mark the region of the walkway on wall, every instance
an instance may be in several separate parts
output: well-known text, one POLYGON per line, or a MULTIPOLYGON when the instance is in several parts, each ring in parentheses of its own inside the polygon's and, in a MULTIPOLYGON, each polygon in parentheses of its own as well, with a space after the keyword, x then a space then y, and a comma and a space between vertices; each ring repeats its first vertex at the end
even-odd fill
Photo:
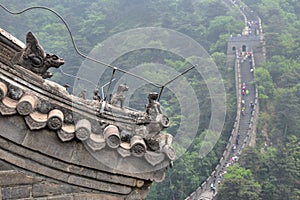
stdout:
POLYGON ((257 93, 256 88, 254 84, 254 76, 253 71, 255 68, 255 64, 253 52, 248 51, 237 53, 235 69, 237 73, 236 72, 238 110, 235 124, 225 150, 218 164, 215 169, 204 183, 202 183, 200 187, 185 200, 204 200, 213 199, 213 198, 217 192, 218 184, 222 182, 223 176, 226 171, 227 167, 231 165, 238 160, 244 148, 249 145, 251 138, 255 131, 253 126, 255 123, 257 116, 258 104, 257 93))
MULTIPOLYGON (((254 82, 255 58, 264 57, 263 52, 256 53, 262 55, 255 55, 252 48, 254 39, 262 43, 262 31, 260 18, 254 14, 254 12, 248 7, 240 1, 232 0, 223 0, 225 4, 232 6, 238 6, 245 19, 245 28, 242 35, 232 36, 228 41, 234 44, 245 44, 240 47, 234 48, 235 53, 234 64, 235 69, 237 97, 237 114, 233 129, 225 150, 215 169, 199 188, 184 200, 212 200, 217 193, 219 183, 222 181, 224 173, 227 167, 231 165, 238 160, 244 148, 249 145, 249 143, 255 144, 255 133, 256 123, 258 116, 258 106, 257 91, 254 82)), ((228 55, 228 60, 231 55, 228 55)))

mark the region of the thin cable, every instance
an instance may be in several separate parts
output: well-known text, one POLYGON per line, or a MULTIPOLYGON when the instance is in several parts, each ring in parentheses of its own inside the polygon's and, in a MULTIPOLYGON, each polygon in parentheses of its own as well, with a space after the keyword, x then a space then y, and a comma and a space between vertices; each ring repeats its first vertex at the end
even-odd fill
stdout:
MULTIPOLYGON (((18 12, 13 12, 11 11, 1 4, 0 3, 0 7, 6 11, 7 12, 13 15, 18 15, 34 9, 43 9, 51 12, 54 14, 62 21, 66 28, 69 34, 73 47, 78 55, 79 55, 84 58, 113 69, 113 75, 116 70, 134 77, 144 81, 156 87, 161 89, 160 92, 158 99, 159 100, 163 90, 166 85, 172 82, 195 67, 195 66, 192 67, 188 69, 174 78, 162 85, 155 83, 145 78, 114 66, 103 62, 96 59, 88 56, 82 53, 78 48, 73 37, 73 35, 66 20, 58 13, 50 8, 42 6, 34 6, 26 8, 25 9, 18 12)), ((86 81, 90 83, 98 88, 99 87, 92 82, 86 79, 65 73, 61 68, 59 68, 61 72, 65 75, 69 76, 86 81)))
POLYGON ((151 81, 145 78, 132 73, 127 71, 111 65, 98 60, 88 56, 80 52, 80 50, 78 49, 74 39, 71 31, 68 24, 65 20, 60 14, 53 10, 47 7, 41 6, 33 6, 25 9, 18 12, 13 12, 8 9, 2 5, 0 3, 0 7, 2 8, 7 12, 13 15, 18 15, 30 10, 37 9, 43 9, 51 12, 55 14, 63 23, 67 29, 68 32, 72 42, 72 44, 74 48, 77 53, 78 54, 84 58, 100 64, 113 69, 129 75, 142 80, 156 87, 161 88, 161 85, 154 83, 151 81))
POLYGON ((87 82, 95 86, 95 88, 97 88, 98 90, 99 86, 92 82, 84 78, 79 77, 71 74, 69 74, 65 72, 60 68, 58 68, 62 74, 67 75, 65 76, 69 76, 75 78, 79 80, 82 80, 87 82))
POLYGON ((184 71, 176 76, 170 80, 166 82, 166 83, 161 86, 159 95, 157 99, 157 101, 159 101, 163 91, 166 86, 167 85, 174 81, 181 76, 185 74, 196 67, 194 64, 193 66, 184 71))
POLYGON ((161 86, 164 87, 172 82, 181 76, 185 74, 196 67, 194 64, 193 66, 187 69, 181 73, 176 76, 175 77, 164 84, 161 86))

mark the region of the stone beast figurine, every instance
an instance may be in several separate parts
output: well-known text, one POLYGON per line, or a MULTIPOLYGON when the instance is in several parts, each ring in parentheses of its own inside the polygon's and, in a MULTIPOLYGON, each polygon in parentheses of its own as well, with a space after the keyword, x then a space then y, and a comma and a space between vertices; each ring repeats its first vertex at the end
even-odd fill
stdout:
POLYGON ((13 59, 12 63, 20 65, 43 77, 44 78, 48 78, 52 77, 52 73, 47 71, 50 67, 54 67, 57 68, 64 64, 64 60, 55 55, 47 53, 47 55, 45 52, 43 48, 39 43, 37 39, 32 32, 28 32, 26 36, 26 47, 21 51, 17 53, 13 59))
POLYGON ((120 85, 119 85, 117 90, 116 93, 111 96, 110 103, 113 105, 117 105, 119 101, 120 104, 120 106, 123 110, 124 107, 124 105, 125 97, 124 92, 128 91, 129 88, 128 87, 126 84, 122 84, 120 85))

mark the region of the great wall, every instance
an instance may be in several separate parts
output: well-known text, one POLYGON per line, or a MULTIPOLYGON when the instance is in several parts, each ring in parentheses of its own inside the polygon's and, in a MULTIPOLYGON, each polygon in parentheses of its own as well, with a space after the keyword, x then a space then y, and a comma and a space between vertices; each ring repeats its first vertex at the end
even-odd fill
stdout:
POLYGON ((254 81, 255 77, 254 74, 255 66, 265 61, 265 44, 261 20, 249 7, 240 1, 230 0, 222 0, 227 6, 232 7, 239 11, 244 16, 245 27, 240 34, 233 36, 231 35, 228 40, 227 51, 227 67, 231 67, 234 68, 235 73, 237 108, 236 118, 233 127, 232 132, 222 156, 214 170, 211 174, 193 193, 188 196, 185 200, 214 200, 218 191, 218 186, 227 167, 233 162, 232 159, 238 159, 245 147, 250 146, 255 146, 256 135, 256 131, 259 109, 257 88, 254 81), (243 94, 242 91, 245 85, 250 94, 243 94), (246 58, 247 51, 251 56, 246 58), (254 107, 250 107, 249 103, 253 103, 254 107))

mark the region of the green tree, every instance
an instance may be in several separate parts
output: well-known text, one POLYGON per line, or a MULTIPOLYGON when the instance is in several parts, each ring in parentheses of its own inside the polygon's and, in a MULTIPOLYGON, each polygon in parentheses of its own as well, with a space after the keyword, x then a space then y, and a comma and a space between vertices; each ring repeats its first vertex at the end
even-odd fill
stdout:
POLYGON ((242 157, 239 161, 243 167, 248 168, 254 175, 254 179, 260 183, 261 187, 261 192, 260 196, 265 200, 299 199, 299 190, 300 184, 299 180, 300 176, 300 150, 300 142, 299 138, 294 135, 291 135, 285 138, 284 144, 276 145, 279 147, 268 147, 266 152, 262 154, 259 151, 252 148, 249 148, 244 151, 242 157))
POLYGON ((268 99, 273 97, 275 88, 274 87, 273 81, 271 76, 268 70, 262 67, 260 67, 256 69, 255 74, 255 81, 258 87, 259 93, 259 97, 261 100, 264 99, 268 99))
POLYGON ((261 188, 260 184, 254 180, 253 173, 252 175, 251 171, 241 167, 236 163, 235 164, 229 167, 228 166, 227 172, 224 176, 224 179, 219 188, 218 195, 217 193, 217 198, 220 200, 241 200, 239 199, 248 200, 260 200, 261 198, 260 196, 261 188))

